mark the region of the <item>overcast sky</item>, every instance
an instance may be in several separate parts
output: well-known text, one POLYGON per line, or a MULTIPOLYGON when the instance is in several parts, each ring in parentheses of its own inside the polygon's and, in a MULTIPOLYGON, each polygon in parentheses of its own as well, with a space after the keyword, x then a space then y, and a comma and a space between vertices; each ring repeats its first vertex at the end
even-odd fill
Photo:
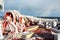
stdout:
MULTIPOLYGON (((6 10, 17 10, 22 14, 34 16, 38 16, 43 17, 41 16, 47 17, 45 16, 52 17, 50 16, 55 17, 53 16, 57 17, 58 16, 59 18, 60 14, 60 0, 4 0, 5 6, 5 7, 4 11, 5 9, 4 13, 6 10)), ((4 14, 3 12, 2 15, 4 14)))

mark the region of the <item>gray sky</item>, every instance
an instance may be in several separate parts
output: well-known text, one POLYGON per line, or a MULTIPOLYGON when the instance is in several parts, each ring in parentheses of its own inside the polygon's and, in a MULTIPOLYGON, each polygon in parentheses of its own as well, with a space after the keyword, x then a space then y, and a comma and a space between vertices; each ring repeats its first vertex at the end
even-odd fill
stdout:
POLYGON ((6 10, 17 10, 21 13, 26 15, 37 16, 45 16, 43 17, 49 16, 47 17, 52 16, 56 16, 54 17, 60 16, 60 0, 4 0, 5 6, 5 11, 1 13, 3 14, 0 15, 3 15, 6 10))

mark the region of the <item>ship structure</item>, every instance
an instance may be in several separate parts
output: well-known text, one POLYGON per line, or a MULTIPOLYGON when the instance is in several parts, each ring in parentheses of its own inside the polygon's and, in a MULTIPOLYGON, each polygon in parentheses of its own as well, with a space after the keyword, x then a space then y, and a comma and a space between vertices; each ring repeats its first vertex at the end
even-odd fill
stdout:
MULTIPOLYGON (((58 19, 54 19, 42 18, 35 17, 31 16, 23 15, 16 10, 9 10, 5 12, 2 20, 0 20, 0 37, 1 35, 0 39, 3 40, 55 40, 55 37, 57 33, 60 33, 59 27, 60 28, 59 26, 58 28, 59 24, 58 19)), ((57 36, 58 36, 58 35, 57 34, 57 36)))

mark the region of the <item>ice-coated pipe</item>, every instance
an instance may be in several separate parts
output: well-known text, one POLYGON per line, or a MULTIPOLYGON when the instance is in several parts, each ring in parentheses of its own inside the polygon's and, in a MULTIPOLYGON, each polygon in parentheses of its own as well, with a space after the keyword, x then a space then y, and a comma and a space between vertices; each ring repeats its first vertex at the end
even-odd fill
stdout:
POLYGON ((4 15, 4 19, 7 19, 8 21, 7 17, 11 17, 12 21, 12 22, 16 22, 16 17, 15 13, 11 10, 7 10, 9 11, 6 11, 4 15))
POLYGON ((2 31, 2 24, 0 24, 0 40, 2 40, 4 37, 2 31))
POLYGON ((54 28, 50 28, 51 30, 52 31, 56 33, 60 33, 60 30, 58 30, 54 28))
POLYGON ((15 33, 18 33, 18 29, 16 25, 12 22, 9 23, 15 28, 15 33))

